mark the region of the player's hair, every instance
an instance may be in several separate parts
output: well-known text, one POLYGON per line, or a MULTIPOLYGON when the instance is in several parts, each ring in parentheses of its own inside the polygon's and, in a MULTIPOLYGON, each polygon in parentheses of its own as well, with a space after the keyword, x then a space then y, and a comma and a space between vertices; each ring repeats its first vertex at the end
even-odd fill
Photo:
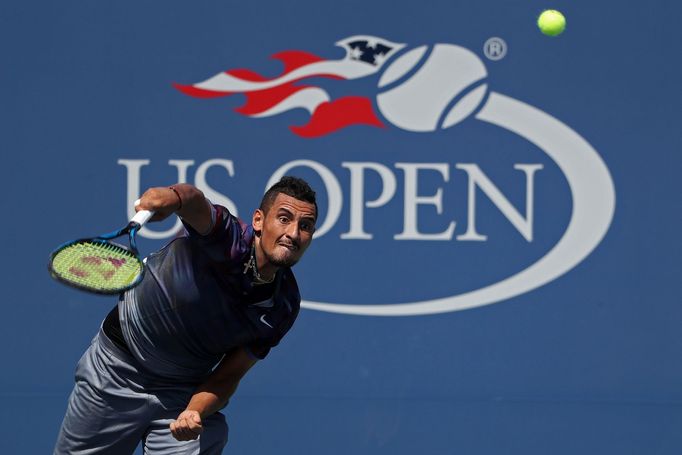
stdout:
POLYGON ((313 204, 315 208, 315 216, 317 217, 318 208, 316 201, 316 194, 305 180, 297 177, 289 176, 285 176, 267 190, 262 199, 259 208, 266 214, 273 204, 276 198, 279 193, 285 194, 296 199, 313 204))

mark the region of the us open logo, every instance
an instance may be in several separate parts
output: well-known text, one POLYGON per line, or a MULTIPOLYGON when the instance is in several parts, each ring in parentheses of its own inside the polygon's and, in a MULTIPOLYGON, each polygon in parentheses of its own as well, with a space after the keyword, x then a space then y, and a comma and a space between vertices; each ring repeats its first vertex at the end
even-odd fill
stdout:
POLYGON ((348 80, 363 78, 373 75, 383 69, 378 85, 379 91, 376 100, 380 113, 393 125, 408 131, 425 132, 451 127, 465 118, 479 105, 486 94, 487 85, 482 82, 486 75, 485 67, 475 54, 462 47, 449 44, 437 44, 431 48, 423 46, 407 51, 386 66, 388 60, 407 46, 371 36, 352 36, 336 43, 346 50, 346 57, 338 60, 327 60, 307 52, 299 51, 285 51, 272 56, 284 63, 284 73, 274 78, 267 78, 251 70, 239 69, 222 72, 202 82, 190 85, 175 84, 177 89, 188 95, 200 98, 224 97, 239 93, 246 95, 247 101, 237 112, 255 118, 271 117, 301 107, 311 113, 309 124, 289 127, 294 133, 304 137, 319 137, 353 124, 362 124, 383 127, 383 123, 373 110, 372 100, 362 96, 345 96, 334 100, 322 87, 306 84, 305 81, 317 78, 334 78, 348 80))
MULTIPOLYGON (((306 124, 289 126, 292 133, 303 138, 342 135, 345 128, 355 125, 382 129, 375 134, 390 135, 393 128, 424 135, 439 134, 469 119, 506 131, 532 144, 554 163, 565 179, 570 194, 571 212, 565 229, 553 246, 534 262, 498 281, 470 290, 443 297, 395 303, 363 304, 322 301, 304 301, 303 306, 310 309, 346 314, 380 316, 411 316, 456 311, 500 302, 528 292, 556 279, 572 269, 588 256, 606 235, 615 211, 615 189, 608 169, 595 149, 576 132, 553 116, 521 101, 491 90, 487 82, 488 72, 484 63, 475 53, 461 46, 445 43, 413 47, 370 36, 352 36, 336 43, 347 52, 343 59, 328 60, 303 51, 287 51, 272 56, 284 63, 284 71, 276 77, 266 77, 250 70, 229 70, 194 84, 176 86, 183 94, 200 98, 218 98, 238 94, 244 94, 247 102, 236 111, 255 120, 282 115, 293 109, 305 109, 311 116, 306 124), (335 98, 316 80, 325 79, 344 81, 371 77, 378 79, 375 95, 349 94, 335 98)), ((530 243, 533 239, 533 176, 544 167, 538 164, 515 164, 514 168, 526 177, 526 214, 518 212, 475 163, 458 163, 454 167, 467 176, 469 218, 466 231, 456 236, 459 241, 480 241, 486 238, 475 229, 475 192, 484 193, 522 236, 530 243)), ((339 237, 343 240, 373 240, 363 226, 363 209, 385 206, 396 192, 396 178, 388 167, 379 162, 343 162, 351 174, 350 229, 339 237), (361 194, 365 171, 380 176, 382 191, 376 199, 366 202, 361 194)), ((417 210, 420 205, 431 205, 441 211, 442 200, 440 192, 431 198, 418 195, 417 172, 426 168, 440 172, 447 182, 447 170, 436 163, 395 163, 405 174, 404 230, 392 238, 397 241, 448 241, 454 238, 454 222, 443 232, 426 234, 417 229, 417 210)), ((299 159, 282 164, 269 178, 265 188, 295 167, 308 167, 321 176, 330 205, 315 234, 318 238, 328 233, 339 219, 343 197, 339 181, 334 172, 318 161, 299 159)), ((234 162, 217 159, 198 166, 195 182, 212 200, 222 203, 235 213, 237 208, 228 198, 213 191, 204 179, 207 168, 222 165, 230 175, 235 175, 234 162)), ((118 160, 128 171, 128 202, 138 198, 140 170, 149 160, 118 160)), ((168 162, 177 167, 179 181, 185 181, 192 160, 168 162)), ((174 230, 161 233, 148 230, 140 235, 159 238, 171 236, 174 230)))

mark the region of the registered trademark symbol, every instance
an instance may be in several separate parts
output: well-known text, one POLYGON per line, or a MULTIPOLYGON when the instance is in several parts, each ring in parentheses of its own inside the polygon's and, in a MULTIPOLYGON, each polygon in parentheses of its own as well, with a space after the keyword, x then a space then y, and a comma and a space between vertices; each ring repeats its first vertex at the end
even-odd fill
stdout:
POLYGON ((506 56, 507 50, 507 45, 505 41, 501 38, 497 37, 490 37, 485 43, 483 47, 484 53, 487 58, 491 60, 496 61, 500 60, 506 56))

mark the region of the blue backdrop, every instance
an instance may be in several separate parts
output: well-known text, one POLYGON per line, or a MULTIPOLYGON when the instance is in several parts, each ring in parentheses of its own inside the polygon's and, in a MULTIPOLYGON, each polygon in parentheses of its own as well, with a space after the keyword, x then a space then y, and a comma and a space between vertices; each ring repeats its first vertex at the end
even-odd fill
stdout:
MULTIPOLYGON (((306 306, 290 335, 245 378, 226 412, 232 430, 226 453, 411 454, 587 453, 674 454, 682 447, 681 289, 680 194, 680 40, 673 21, 682 14, 680 3, 662 0, 630 6, 622 2, 540 1, 314 2, 54 2, 28 0, 0 5, 0 98, 4 264, 2 276, 0 449, 4 453, 50 453, 73 381, 73 367, 116 299, 89 296, 54 283, 45 271, 48 252, 65 240, 109 231, 128 219, 130 203, 145 187, 188 181, 248 219, 271 177, 287 169, 309 179, 319 192, 321 220, 327 223, 296 271, 306 306), (540 11, 549 7, 561 10, 569 20, 566 32, 555 39, 540 34, 534 22, 540 11), (207 97, 216 86, 199 83, 230 69, 232 78, 221 88, 231 96, 207 97), (287 67, 269 56, 291 50, 306 52, 287 67), (309 138, 289 126, 326 125, 309 138), (358 60, 369 49, 373 62, 358 60), (349 125, 327 126, 342 117, 349 125), (251 109, 235 112, 249 99, 251 109)), ((154 226, 140 242, 145 253, 161 247, 172 233, 173 220, 154 226)))

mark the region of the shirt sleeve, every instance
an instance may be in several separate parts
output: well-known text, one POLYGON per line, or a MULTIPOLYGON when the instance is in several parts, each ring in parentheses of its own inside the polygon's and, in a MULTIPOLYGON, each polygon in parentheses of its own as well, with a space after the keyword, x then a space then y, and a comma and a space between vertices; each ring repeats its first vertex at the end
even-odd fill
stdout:
POLYGON ((211 204, 212 227, 205 233, 199 233, 188 223, 182 220, 185 230, 185 236, 192 240, 196 244, 206 251, 212 260, 220 262, 228 261, 233 258, 241 255, 243 247, 241 244, 243 228, 238 218, 231 214, 228 209, 220 205, 211 204))
POLYGON ((292 275, 289 270, 288 276, 282 277, 290 282, 289 286, 294 286, 289 289, 290 294, 288 298, 289 304, 282 304, 282 310, 287 315, 281 319, 275 326, 274 333, 269 337, 257 340, 246 346, 247 351, 251 353, 254 358, 263 359, 267 356, 272 348, 276 347, 289 331, 292 327, 296 320, 300 310, 300 295, 298 292, 298 288, 292 275))
POLYGON ((252 344, 245 346, 246 351, 255 359, 262 360, 268 355, 272 346, 264 343, 252 343, 252 344))

